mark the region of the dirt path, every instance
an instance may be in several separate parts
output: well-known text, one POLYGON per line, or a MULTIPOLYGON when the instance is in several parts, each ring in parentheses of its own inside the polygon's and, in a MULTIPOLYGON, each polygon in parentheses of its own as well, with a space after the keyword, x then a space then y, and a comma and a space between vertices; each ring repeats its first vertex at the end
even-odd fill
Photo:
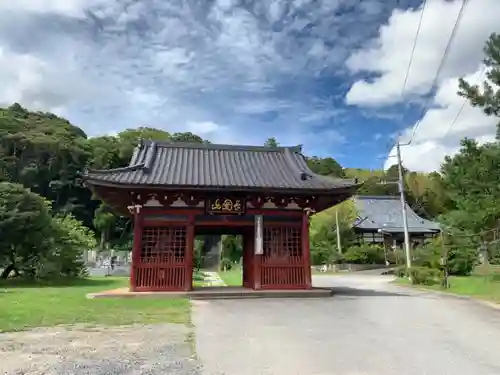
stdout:
POLYGON ((194 374, 201 374, 198 363, 192 356, 192 346, 186 339, 188 332, 187 328, 181 325, 161 325, 125 327, 107 327, 85 328, 81 327, 65 328, 41 328, 24 332, 0 334, 0 375, 63 375, 67 374, 80 375, 108 375, 149 374, 154 375, 177 374, 181 375, 194 374))

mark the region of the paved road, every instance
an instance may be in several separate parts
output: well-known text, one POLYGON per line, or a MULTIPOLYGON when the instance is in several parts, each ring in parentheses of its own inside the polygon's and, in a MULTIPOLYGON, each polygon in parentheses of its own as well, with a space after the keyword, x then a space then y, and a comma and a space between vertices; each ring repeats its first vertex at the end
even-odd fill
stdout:
POLYGON ((370 274, 342 276, 317 276, 314 281, 317 286, 336 286, 338 294, 330 299, 296 300, 263 300, 201 301, 196 303, 194 321, 197 331, 197 353, 205 368, 204 375, 295 375, 427 375, 500 375, 500 312, 473 302, 400 288, 389 284, 390 277, 370 274))

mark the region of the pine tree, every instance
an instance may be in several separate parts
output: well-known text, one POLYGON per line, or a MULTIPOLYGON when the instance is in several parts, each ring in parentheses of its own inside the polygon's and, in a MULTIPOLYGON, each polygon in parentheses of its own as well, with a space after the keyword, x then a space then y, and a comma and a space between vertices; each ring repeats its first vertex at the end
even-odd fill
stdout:
MULTIPOLYGON (((487 79, 481 85, 472 85, 461 78, 459 82, 459 95, 467 98, 472 106, 481 108, 486 115, 500 118, 500 34, 493 33, 489 38, 484 48, 485 57, 483 61, 486 67, 487 71, 486 75, 487 79)), ((496 139, 500 141, 500 120, 497 125, 496 139)))

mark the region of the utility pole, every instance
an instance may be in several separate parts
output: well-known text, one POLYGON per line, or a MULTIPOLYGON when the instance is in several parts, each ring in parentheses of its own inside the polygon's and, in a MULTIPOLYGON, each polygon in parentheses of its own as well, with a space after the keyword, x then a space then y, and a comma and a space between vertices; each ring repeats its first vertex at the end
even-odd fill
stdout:
POLYGON ((341 238, 339 220, 338 213, 338 209, 337 207, 335 213, 336 227, 337 245, 338 253, 341 254, 342 254, 341 238))
POLYGON ((443 226, 440 229, 440 238, 442 250, 442 261, 441 261, 443 268, 444 278, 443 282, 443 286, 446 290, 449 286, 448 277, 448 249, 445 243, 444 230, 443 226))
MULTIPOLYGON (((396 144, 396 153, 398 168, 398 182, 400 195, 402 216, 403 220, 404 234, 404 241, 406 260, 406 267, 409 272, 411 265, 411 253, 409 232, 408 225, 406 204, 404 190, 404 184, 403 169, 401 155, 400 145, 399 140, 396 144)), ((410 273, 409 278, 411 279, 410 273)))

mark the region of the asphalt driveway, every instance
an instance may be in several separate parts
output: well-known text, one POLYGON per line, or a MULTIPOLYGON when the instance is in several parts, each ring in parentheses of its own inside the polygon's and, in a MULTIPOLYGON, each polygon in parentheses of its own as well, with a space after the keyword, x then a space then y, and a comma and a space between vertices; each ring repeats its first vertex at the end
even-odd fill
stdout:
POLYGON ((317 276, 313 282, 319 286, 336 286, 338 295, 328 299, 198 301, 194 308, 194 323, 196 327, 197 353, 204 367, 204 374, 251 375, 269 374, 276 375, 365 375, 423 375, 427 374, 454 375, 500 375, 500 312, 473 302, 405 289, 389 284, 390 277, 369 274, 359 275, 354 274, 343 276, 317 276))

